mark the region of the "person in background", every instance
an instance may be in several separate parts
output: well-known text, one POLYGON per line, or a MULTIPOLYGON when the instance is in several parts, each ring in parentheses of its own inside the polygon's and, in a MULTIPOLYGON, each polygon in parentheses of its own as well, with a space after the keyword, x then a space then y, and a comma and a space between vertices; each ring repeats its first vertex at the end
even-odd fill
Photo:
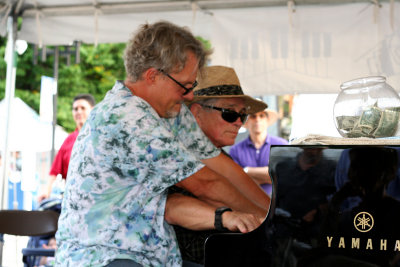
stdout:
POLYGON ((328 198, 335 192, 334 179, 336 162, 325 155, 323 147, 305 147, 298 152, 297 156, 277 163, 274 167, 275 177, 279 184, 278 186, 279 192, 276 198, 276 206, 290 213, 293 218, 300 219, 307 222, 312 222, 318 210, 322 208, 328 202, 328 198), (308 199, 306 196, 310 196, 308 199))
MULTIPOLYGON (((192 100, 198 71, 202 69, 210 52, 205 51, 201 43, 187 29, 165 21, 141 25, 126 46, 124 57, 126 76, 125 81, 117 81, 101 102, 93 109, 89 118, 81 130, 73 148, 64 197, 56 235, 57 242, 56 265, 71 266, 182 266, 182 261, 173 227, 167 223, 168 213, 166 205, 169 188, 175 184, 194 194, 201 201, 220 207, 229 207, 238 214, 233 221, 224 221, 225 215, 219 223, 231 229, 253 229, 258 226, 266 215, 269 198, 262 190, 256 191, 257 186, 238 166, 211 143, 198 126, 192 114, 183 102, 192 100), (227 176, 237 176, 235 186, 227 180, 227 176), (251 199, 246 197, 252 191, 251 199)), ((209 220, 196 222, 195 228, 214 227, 209 220)), ((204 215, 193 212, 188 219, 209 218, 211 214, 204 215)), ((180 206, 178 201, 172 208, 180 206)))
POLYGON ((76 125, 75 131, 70 134, 65 140, 59 150, 52 164, 47 184, 43 193, 39 194, 38 199, 39 204, 43 200, 50 197, 52 190, 53 185, 59 173, 63 179, 66 179, 72 149, 80 130, 86 121, 91 111, 95 105, 95 100, 93 96, 89 94, 80 94, 74 97, 72 105, 72 115, 76 125))
MULTIPOLYGON (((249 113, 251 114, 263 110, 268 106, 263 102, 255 99, 243 93, 239 80, 233 68, 222 66, 210 66, 204 68, 202 72, 198 77, 198 85, 194 90, 194 96, 193 100, 187 103, 198 124, 204 133, 216 147, 220 149, 225 146, 233 145, 236 137, 241 126, 245 123, 249 113)), ((222 230, 194 231, 175 225, 174 227, 183 259, 200 264, 204 264, 204 247, 205 241, 208 236, 222 230)), ((195 197, 187 191, 174 186, 170 189, 169 196, 170 199, 176 193, 195 197)), ((202 208, 212 214, 217 207, 205 204, 196 209, 202 208)), ((182 211, 175 210, 177 219, 189 216, 182 216, 182 211)), ((226 212, 226 216, 235 216, 230 212, 226 212)), ((193 206, 188 207, 188 212, 193 211, 193 206)), ((167 208, 173 203, 167 202, 167 208)), ((209 221, 214 222, 214 218, 212 216, 209 221)), ((228 217, 226 221, 232 220, 228 217)))
MULTIPOLYGON (((344 149, 338 161, 335 173, 335 184, 338 191, 350 181, 348 175, 350 164, 350 149, 344 149)), ((386 193, 390 196, 400 201, 400 163, 399 161, 395 179, 389 181, 386 189, 386 193)), ((352 196, 348 196, 341 204, 342 211, 350 210, 356 206, 361 202, 361 198, 356 195, 352 196)), ((394 147, 398 154, 398 158, 400 158, 400 147, 394 147)))
POLYGON ((244 127, 249 131, 249 136, 244 140, 232 146, 229 152, 234 161, 243 167, 244 171, 258 183, 269 196, 271 196, 272 190, 271 179, 269 175, 268 169, 270 149, 271 145, 287 145, 288 141, 280 137, 270 135, 267 130, 269 126, 276 122, 278 118, 278 114, 274 111, 269 109, 264 110, 250 115, 249 118, 244 127))

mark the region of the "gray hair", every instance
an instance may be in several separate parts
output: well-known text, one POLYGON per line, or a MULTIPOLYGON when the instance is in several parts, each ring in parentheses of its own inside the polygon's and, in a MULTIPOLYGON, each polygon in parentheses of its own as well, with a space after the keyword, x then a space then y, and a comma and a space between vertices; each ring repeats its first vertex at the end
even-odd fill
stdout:
POLYGON ((185 67, 187 51, 193 52, 199 61, 199 70, 203 67, 211 51, 206 51, 201 42, 195 38, 189 30, 184 27, 180 27, 165 21, 160 21, 153 24, 143 24, 127 44, 124 54, 125 67, 128 80, 134 82, 140 80, 143 73, 148 69, 153 67, 164 71, 168 73, 172 71, 180 71, 185 67))

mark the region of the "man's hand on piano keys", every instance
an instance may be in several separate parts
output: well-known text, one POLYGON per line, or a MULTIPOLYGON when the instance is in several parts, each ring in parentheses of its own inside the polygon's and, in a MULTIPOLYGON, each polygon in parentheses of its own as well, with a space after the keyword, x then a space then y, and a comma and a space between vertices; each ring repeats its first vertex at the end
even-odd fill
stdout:
POLYGON ((256 216, 252 214, 235 211, 227 211, 222 214, 222 220, 223 226, 233 232, 237 232, 246 233, 252 231, 258 227, 263 222, 264 218, 261 218, 256 216))

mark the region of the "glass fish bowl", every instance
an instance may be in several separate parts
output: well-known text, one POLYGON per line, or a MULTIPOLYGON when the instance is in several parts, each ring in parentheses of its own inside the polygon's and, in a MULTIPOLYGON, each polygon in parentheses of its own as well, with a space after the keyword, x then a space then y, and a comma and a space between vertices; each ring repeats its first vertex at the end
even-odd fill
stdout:
POLYGON ((399 128, 400 108, 400 98, 398 94, 390 85, 386 83, 386 78, 381 76, 372 76, 360 78, 345 82, 340 86, 341 90, 336 99, 333 112, 335 125, 341 136, 349 138, 364 137, 375 138, 390 137, 398 135, 399 128))

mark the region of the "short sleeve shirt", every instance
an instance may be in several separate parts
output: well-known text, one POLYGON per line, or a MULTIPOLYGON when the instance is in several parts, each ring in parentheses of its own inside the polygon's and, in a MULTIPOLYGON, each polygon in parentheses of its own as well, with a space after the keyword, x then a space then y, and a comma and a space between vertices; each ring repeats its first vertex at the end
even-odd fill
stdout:
POLYGON ((163 219, 168 188, 196 172, 204 166, 199 160, 217 156, 219 152, 202 132, 187 107, 183 105, 177 118, 166 119, 160 118, 153 108, 142 99, 133 95, 121 82, 117 82, 113 88, 99 104, 92 110, 89 118, 81 130, 73 148, 57 235, 58 249, 56 255, 57 264, 65 266, 103 266, 115 259, 131 259, 145 266, 180 266, 182 263, 173 228, 163 219))
MULTIPOLYGON (((236 144, 230 148, 230 155, 234 161, 243 167, 263 167, 268 166, 269 162, 269 158, 271 145, 287 145, 288 141, 280 137, 275 136, 267 135, 265 142, 260 149, 256 149, 256 148, 249 137, 237 144, 236 144)), ((272 192, 272 184, 262 184, 261 186, 264 191, 270 196, 272 192)))
POLYGON ((280 137, 275 136, 267 135, 265 142, 260 149, 256 149, 256 148, 249 137, 242 141, 236 144, 231 147, 229 152, 232 159, 242 167, 263 167, 268 166, 269 162, 269 157, 271 145, 287 145, 288 141, 280 137))
POLYGON ((69 135, 68 136, 64 141, 54 160, 49 174, 52 175, 56 176, 61 173, 63 179, 66 179, 72 149, 79 132, 77 129, 69 135))

